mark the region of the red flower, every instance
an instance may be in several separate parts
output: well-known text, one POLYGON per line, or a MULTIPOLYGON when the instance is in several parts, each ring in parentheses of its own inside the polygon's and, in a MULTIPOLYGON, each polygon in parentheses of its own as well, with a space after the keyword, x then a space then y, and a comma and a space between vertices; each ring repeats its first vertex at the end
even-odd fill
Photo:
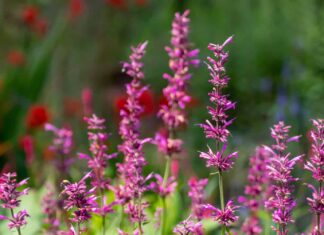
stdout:
POLYGON ((34 31, 40 36, 44 36, 46 34, 48 26, 47 23, 48 22, 44 19, 38 19, 32 26, 34 31))
POLYGON ((114 7, 121 9, 125 9, 127 7, 126 2, 125 0, 106 0, 106 3, 114 7))
POLYGON ((136 4, 139 6, 145 6, 147 3, 147 1, 145 0, 136 0, 136 4))
MULTIPOLYGON (((154 106, 153 95, 151 91, 147 90, 142 93, 142 94, 139 98, 140 105, 144 107, 144 112, 143 110, 142 116, 148 116, 154 112, 154 106)), ((124 109, 125 105, 126 105, 127 97, 128 96, 124 95, 117 98, 115 102, 115 108, 117 113, 121 112, 119 111, 123 109, 124 109)))
POLYGON ((34 143, 32 136, 28 135, 24 135, 20 140, 20 145, 21 147, 24 151, 26 156, 26 160, 29 165, 31 164, 34 158, 34 146, 33 141, 34 143))
POLYGON ((7 59, 8 63, 15 66, 19 66, 24 64, 25 62, 25 58, 24 54, 20 51, 16 50, 12 50, 14 51, 9 52, 7 56, 7 59))
POLYGON ((28 25, 33 25, 37 20, 39 15, 39 11, 37 7, 35 6, 26 6, 23 10, 22 15, 23 21, 28 25))
POLYGON ((84 0, 70 0, 69 9, 69 14, 72 20, 82 15, 84 11, 85 7, 85 5, 84 0))
POLYGON ((34 105, 30 107, 27 114, 26 123, 28 128, 32 129, 36 128, 41 127, 50 120, 50 115, 46 107, 41 105, 34 105))

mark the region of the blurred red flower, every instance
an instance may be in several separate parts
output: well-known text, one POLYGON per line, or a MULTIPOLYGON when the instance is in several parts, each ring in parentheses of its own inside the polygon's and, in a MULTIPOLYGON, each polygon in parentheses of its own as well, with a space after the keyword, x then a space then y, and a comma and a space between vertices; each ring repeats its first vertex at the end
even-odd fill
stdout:
POLYGON ((147 3, 147 1, 145 0, 136 0, 136 4, 139 6, 145 6, 147 3))
POLYGON ((32 6, 27 6, 23 9, 22 14, 23 21, 28 25, 33 25, 38 19, 39 13, 39 9, 35 6, 34 6, 30 5, 32 6))
POLYGON ((16 50, 13 50, 8 53, 7 58, 8 63, 15 66, 19 66, 24 64, 25 62, 25 58, 24 54, 20 51, 16 50))
POLYGON ((121 9, 125 9, 127 7, 126 2, 125 0, 106 0, 106 3, 114 7, 121 9))
POLYGON ((33 30, 40 36, 44 36, 46 34, 48 26, 47 23, 48 22, 44 19, 38 19, 33 25, 33 30))
MULTIPOLYGON (((142 116, 148 116, 154 112, 154 101, 152 92, 148 90, 145 90, 139 98, 140 105, 144 107, 144 112, 143 110, 142 116)), ((115 102, 115 108, 117 113, 119 114, 120 110, 124 109, 126 104, 127 98, 126 94, 121 96, 117 97, 116 101, 115 102)))
POLYGON ((27 164, 31 164, 34 158, 34 150, 33 137, 29 135, 24 135, 20 140, 20 146, 24 151, 26 156, 26 160, 27 164))
POLYGON ((85 9, 85 5, 84 0, 70 0, 69 9, 69 14, 72 20, 82 15, 85 9))
POLYGON ((26 123, 28 128, 31 129, 37 128, 42 126, 49 121, 50 117, 50 115, 46 107, 42 105, 34 105, 30 107, 27 114, 26 123))

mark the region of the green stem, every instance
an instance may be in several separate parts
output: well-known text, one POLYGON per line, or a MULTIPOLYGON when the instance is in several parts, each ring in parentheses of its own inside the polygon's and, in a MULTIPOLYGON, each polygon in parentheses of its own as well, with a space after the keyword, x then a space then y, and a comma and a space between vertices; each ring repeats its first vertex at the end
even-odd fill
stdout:
MULTIPOLYGON (((167 210, 166 203, 166 199, 163 195, 162 199, 163 209, 161 220, 161 235, 164 235, 166 230, 166 218, 167 210)), ((171 156, 167 156, 167 157, 164 174, 162 187, 164 188, 166 185, 169 177, 171 164, 171 156)))
MULTIPOLYGON (((14 219, 14 213, 12 208, 10 209, 12 218, 14 219)), ((20 228, 16 228, 18 233, 18 235, 21 235, 21 231, 20 228)))
MULTIPOLYGON (((220 198, 221 210, 224 211, 225 205, 224 200, 224 196, 223 181, 222 171, 220 169, 219 172, 219 190, 220 198)), ((226 227, 225 225, 222 225, 222 235, 225 235, 226 227)))

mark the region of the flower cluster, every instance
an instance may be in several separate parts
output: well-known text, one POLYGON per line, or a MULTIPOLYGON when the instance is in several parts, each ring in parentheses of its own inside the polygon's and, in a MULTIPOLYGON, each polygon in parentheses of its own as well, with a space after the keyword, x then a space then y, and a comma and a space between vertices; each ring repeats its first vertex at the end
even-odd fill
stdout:
POLYGON ((144 78, 142 58, 144 56, 147 42, 140 44, 136 47, 132 47, 132 53, 129 58, 131 62, 123 62, 123 71, 132 78, 132 81, 126 85, 127 101, 125 106, 120 112, 121 119, 119 127, 119 133, 122 139, 122 144, 118 146, 120 151, 124 156, 124 162, 118 165, 118 171, 125 185, 119 187, 119 191, 117 195, 122 203, 126 203, 131 199, 137 200, 136 205, 137 209, 126 210, 126 212, 131 213, 130 216, 133 222, 138 222, 140 225, 143 221, 144 216, 142 216, 144 207, 141 201, 141 196, 147 189, 145 183, 147 179, 142 174, 143 167, 146 163, 145 157, 142 149, 145 143, 150 142, 150 138, 141 139, 139 130, 140 126, 140 118, 143 108, 140 104, 139 99, 140 95, 148 88, 142 86, 141 81, 144 78), (135 221, 134 217, 139 221, 135 221))
POLYGON ((318 182, 318 190, 312 185, 308 183, 308 187, 312 190, 312 197, 308 198, 307 199, 312 211, 316 214, 317 220, 317 224, 313 231, 314 235, 321 235, 321 217, 324 213, 324 189, 323 185, 324 179, 324 119, 318 119, 316 120, 312 120, 313 125, 314 129, 310 133, 311 143, 312 141, 311 148, 311 153, 310 160, 305 163, 305 169, 311 171, 314 179, 318 182))
POLYGON ((203 235, 203 227, 201 222, 197 222, 195 221, 190 217, 185 220, 181 222, 175 227, 173 231, 175 234, 182 235, 203 235))
POLYGON ((236 210, 240 207, 236 206, 235 206, 232 200, 229 200, 226 205, 224 209, 222 210, 211 205, 210 204, 204 205, 204 213, 209 214, 210 216, 214 218, 214 220, 219 222, 220 224, 228 226, 232 224, 234 222, 238 220, 238 216, 235 215, 236 210))
POLYGON ((29 188, 26 188, 21 191, 16 190, 20 187, 27 184, 27 179, 21 181, 17 183, 16 177, 16 173, 4 173, 0 178, 0 199, 2 204, 1 206, 6 209, 10 210, 12 217, 10 218, 4 215, 0 215, 0 220, 5 220, 9 221, 8 226, 9 229, 13 229, 16 228, 19 233, 21 227, 27 224, 26 217, 30 217, 26 210, 18 211, 15 215, 14 210, 19 207, 21 202, 20 197, 28 194, 29 188))
POLYGON ((112 154, 106 154, 108 148, 106 142, 108 139, 108 133, 103 132, 105 128, 104 124, 106 119, 101 119, 93 114, 93 116, 84 118, 88 125, 88 138, 90 142, 90 146, 89 151, 91 152, 91 156, 83 153, 79 153, 79 157, 88 161, 88 166, 92 171, 92 184, 99 192, 101 199, 101 204, 98 212, 102 215, 106 215, 108 213, 112 211, 111 206, 106 204, 105 197, 103 191, 110 188, 110 180, 105 178, 105 171, 109 160, 116 157, 117 155, 116 153, 112 154))
POLYGON ((162 197, 165 197, 169 195, 173 192, 174 192, 177 185, 177 181, 176 183, 174 176, 173 178, 172 176, 167 179, 166 178, 166 182, 163 182, 163 180, 162 176, 158 174, 154 174, 156 181, 150 183, 149 188, 153 191, 155 192, 162 197))
POLYGON ((250 165, 248 177, 248 183, 245 187, 245 193, 246 197, 240 197, 240 201, 249 208, 250 212, 250 216, 246 218, 243 224, 242 229, 243 233, 249 235, 254 235, 261 234, 262 230, 259 219, 256 213, 264 203, 266 187, 270 187, 269 183, 270 179, 266 173, 270 155, 263 147, 257 147, 254 155, 250 159, 250 165))
POLYGON ((189 191, 188 195, 191 199, 192 205, 192 215, 198 220, 204 219, 203 218, 203 214, 204 212, 203 205, 205 201, 205 197, 204 192, 205 188, 208 183, 208 179, 202 179, 198 180, 195 178, 191 178, 188 182, 189 187, 189 191))
POLYGON ((209 106, 207 107, 208 111, 211 116, 211 121, 206 119, 206 124, 199 124, 204 130, 206 138, 210 138, 215 140, 219 143, 223 143, 223 146, 221 150, 214 153, 210 147, 207 153, 201 151, 200 157, 207 160, 207 167, 214 167, 220 171, 226 171, 233 167, 233 159, 237 158, 237 151, 228 155, 223 155, 227 147, 227 143, 230 132, 227 128, 232 123, 233 119, 229 120, 228 114, 225 112, 235 108, 235 103, 229 100, 227 95, 222 94, 222 89, 228 85, 229 78, 226 74, 226 71, 224 66, 227 61, 228 53, 224 51, 224 47, 232 41, 232 37, 230 37, 221 45, 209 44, 208 49, 213 52, 216 59, 209 57, 207 58, 210 64, 207 64, 210 74, 212 78, 208 81, 213 85, 213 90, 209 93, 210 101, 216 107, 209 106))
POLYGON ((50 235, 55 235, 58 231, 60 222, 56 215, 58 208, 58 202, 55 197, 56 196, 52 185, 48 184, 46 188, 47 192, 43 198, 42 203, 42 211, 45 216, 44 220, 44 224, 48 225, 47 226, 46 229, 45 234, 50 235))
POLYGON ((172 75, 168 74, 164 74, 163 76, 168 82, 167 87, 163 89, 163 94, 166 99, 167 103, 163 105, 162 104, 157 116, 161 117, 167 129, 169 130, 168 135, 164 141, 160 141, 162 136, 157 136, 158 139, 155 141, 159 149, 167 149, 162 152, 167 152, 169 156, 180 151, 181 147, 182 141, 178 139, 174 139, 173 133, 175 129, 187 123, 187 117, 185 110, 191 98, 187 93, 187 87, 188 81, 191 77, 189 70, 191 65, 197 66, 200 61, 194 58, 200 53, 198 49, 190 50, 190 43, 188 39, 190 21, 188 17, 190 11, 186 10, 183 14, 176 13, 172 26, 172 30, 171 47, 167 47, 165 48, 170 57, 169 66, 173 73, 172 75), (170 144, 176 144, 177 148, 168 148, 170 144), (169 144, 166 147, 165 143, 169 144))
POLYGON ((91 173, 87 173, 79 182, 75 183, 71 183, 65 180, 61 183, 64 188, 61 194, 65 196, 64 203, 64 210, 73 210, 73 216, 71 219, 72 222, 80 223, 88 221, 91 217, 91 213, 97 210, 96 198, 94 194, 96 188, 87 189, 86 185, 85 180, 91 176, 91 173))
POLYGON ((69 168, 72 163, 72 159, 69 156, 72 150, 73 146, 73 131, 67 128, 58 128, 51 124, 47 123, 46 125, 45 123, 45 130, 53 132, 54 136, 50 149, 58 155, 58 159, 55 161, 56 165, 58 171, 64 173, 64 174, 68 173, 69 168))
POLYGON ((300 160, 302 156, 298 156, 294 158, 290 159, 290 153, 284 153, 287 148, 287 143, 294 141, 298 141, 301 136, 295 136, 290 138, 288 133, 291 126, 285 126, 284 122, 280 122, 271 129, 271 134, 274 139, 276 143, 271 147, 265 147, 265 149, 271 153, 270 161, 267 167, 268 173, 271 180, 275 183, 272 194, 265 203, 265 207, 274 211, 272 215, 273 221, 279 225, 279 228, 273 228, 280 235, 286 235, 288 232, 287 225, 293 222, 292 215, 292 211, 296 204, 296 203, 292 197, 293 188, 291 183, 299 179, 292 177, 292 171, 295 164, 300 160))

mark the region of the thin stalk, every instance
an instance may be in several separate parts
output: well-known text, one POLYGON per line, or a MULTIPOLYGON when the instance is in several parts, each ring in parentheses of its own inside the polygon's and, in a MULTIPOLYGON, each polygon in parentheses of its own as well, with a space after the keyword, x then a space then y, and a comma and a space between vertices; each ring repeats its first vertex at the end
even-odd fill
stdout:
MULTIPOLYGON (((167 209, 166 204, 166 198, 164 197, 162 197, 163 211, 162 215, 161 228, 161 235, 164 235, 166 230, 166 214, 167 209)), ((171 162, 171 156, 167 156, 167 158, 165 168, 164 174, 162 187, 164 188, 166 186, 168 178, 169 178, 171 162)))
MULTIPOLYGON (((12 218, 14 219, 14 213, 12 208, 10 209, 12 218)), ((20 228, 16 228, 18 233, 18 235, 21 235, 21 231, 20 228)))
MULTIPOLYGON (((220 198, 221 210, 224 211, 225 205, 224 200, 224 196, 223 181, 222 171, 220 169, 219 171, 219 178, 218 176, 219 182, 219 190, 220 198)), ((222 235, 225 235, 226 227, 225 225, 222 225, 222 235)))

